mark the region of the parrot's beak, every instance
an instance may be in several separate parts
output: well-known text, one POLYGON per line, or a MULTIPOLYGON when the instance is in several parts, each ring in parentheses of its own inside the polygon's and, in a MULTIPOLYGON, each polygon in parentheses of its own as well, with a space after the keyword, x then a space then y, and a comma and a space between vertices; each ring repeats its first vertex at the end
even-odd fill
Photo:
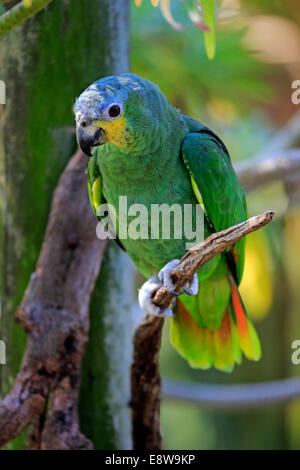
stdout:
POLYGON ((92 124, 86 127, 79 124, 76 129, 76 134, 78 145, 85 155, 92 156, 91 151, 92 147, 96 147, 105 143, 104 138, 104 130, 101 128, 93 126, 92 124))

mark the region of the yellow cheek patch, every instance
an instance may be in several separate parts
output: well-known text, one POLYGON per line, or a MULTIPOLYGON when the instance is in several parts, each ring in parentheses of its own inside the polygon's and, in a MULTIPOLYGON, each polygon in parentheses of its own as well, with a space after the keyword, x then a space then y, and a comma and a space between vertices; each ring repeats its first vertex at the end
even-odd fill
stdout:
POLYGON ((107 138, 109 142, 115 145, 122 147, 126 146, 126 134, 125 129, 127 128, 127 124, 124 116, 120 116, 120 117, 115 119, 111 121, 97 121, 96 126, 104 129, 107 138))

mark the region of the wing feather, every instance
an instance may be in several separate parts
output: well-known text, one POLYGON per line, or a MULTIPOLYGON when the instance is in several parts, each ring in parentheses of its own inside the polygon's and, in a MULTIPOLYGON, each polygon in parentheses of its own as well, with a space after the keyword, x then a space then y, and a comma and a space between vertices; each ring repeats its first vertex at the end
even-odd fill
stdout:
MULTIPOLYGON (((243 189, 232 166, 228 152, 225 146, 216 135, 205 129, 199 132, 193 132, 187 135, 184 140, 182 146, 182 154, 184 162, 190 174, 194 191, 197 198, 201 195, 205 207, 206 215, 212 227, 216 231, 220 231, 247 219, 247 212, 245 194, 243 189)), ((233 251, 234 259, 237 265, 237 278, 240 283, 244 262, 244 254, 245 240, 243 237, 235 246, 233 251)))

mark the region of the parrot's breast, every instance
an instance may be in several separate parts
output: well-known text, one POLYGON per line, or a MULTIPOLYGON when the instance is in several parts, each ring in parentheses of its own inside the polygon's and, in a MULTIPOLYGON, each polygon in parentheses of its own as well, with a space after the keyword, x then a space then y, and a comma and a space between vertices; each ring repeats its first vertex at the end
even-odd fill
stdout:
POLYGON ((195 197, 188 172, 182 161, 180 150, 181 146, 179 141, 175 149, 173 140, 172 148, 167 144, 154 155, 152 154, 135 157, 138 168, 135 173, 129 165, 124 164, 124 171, 114 171, 111 166, 100 160, 100 167, 103 183, 103 193, 106 200, 114 209, 115 215, 115 230, 121 242, 141 273, 147 277, 157 272, 171 259, 182 257, 188 248, 202 240, 198 236, 204 237, 203 230, 203 212, 195 197), (191 239, 197 227, 196 220, 197 218, 200 233, 191 239))

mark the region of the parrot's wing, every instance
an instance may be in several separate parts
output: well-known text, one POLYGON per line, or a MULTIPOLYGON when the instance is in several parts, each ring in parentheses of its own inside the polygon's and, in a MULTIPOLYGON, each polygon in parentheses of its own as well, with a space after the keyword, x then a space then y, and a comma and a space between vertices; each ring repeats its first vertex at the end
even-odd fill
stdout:
MULTIPOLYGON (((193 188, 198 201, 204 204, 205 213, 214 231, 220 231, 247 219, 247 211, 245 195, 233 168, 226 148, 220 139, 214 134, 208 130, 188 134, 185 138, 182 145, 182 154, 185 165, 190 174, 193 188)), ((233 272, 236 268, 236 273, 233 273, 239 283, 242 276, 244 261, 244 256, 245 238, 243 238, 237 242, 232 251, 228 253, 229 266, 233 272)))
MULTIPOLYGON (((89 158, 87 169, 88 179, 88 190, 90 202, 92 208, 98 220, 101 221, 101 217, 97 213, 99 206, 106 203, 105 199, 102 192, 102 179, 100 171, 95 156, 89 158)), ((116 237, 115 240, 122 250, 126 251, 123 245, 120 241, 118 237, 116 237)))
MULTIPOLYGON (((200 281, 198 295, 193 298, 187 298, 183 295, 177 306, 177 312, 172 322, 171 335, 173 345, 189 362, 193 367, 208 368, 213 365, 220 370, 231 372, 235 363, 241 363, 242 351, 248 359, 257 360, 261 357, 260 343, 253 325, 247 315, 238 291, 237 283, 241 280, 244 261, 244 249, 245 237, 236 243, 233 250, 226 252, 226 258, 222 255, 218 266, 210 278, 200 281)), ((191 183, 197 200, 204 205, 204 211, 213 231, 219 231, 245 220, 247 216, 246 202, 244 193, 231 164, 229 155, 223 143, 211 132, 207 129, 201 129, 196 132, 189 133, 185 138, 182 145, 182 156, 191 178, 191 183)))

